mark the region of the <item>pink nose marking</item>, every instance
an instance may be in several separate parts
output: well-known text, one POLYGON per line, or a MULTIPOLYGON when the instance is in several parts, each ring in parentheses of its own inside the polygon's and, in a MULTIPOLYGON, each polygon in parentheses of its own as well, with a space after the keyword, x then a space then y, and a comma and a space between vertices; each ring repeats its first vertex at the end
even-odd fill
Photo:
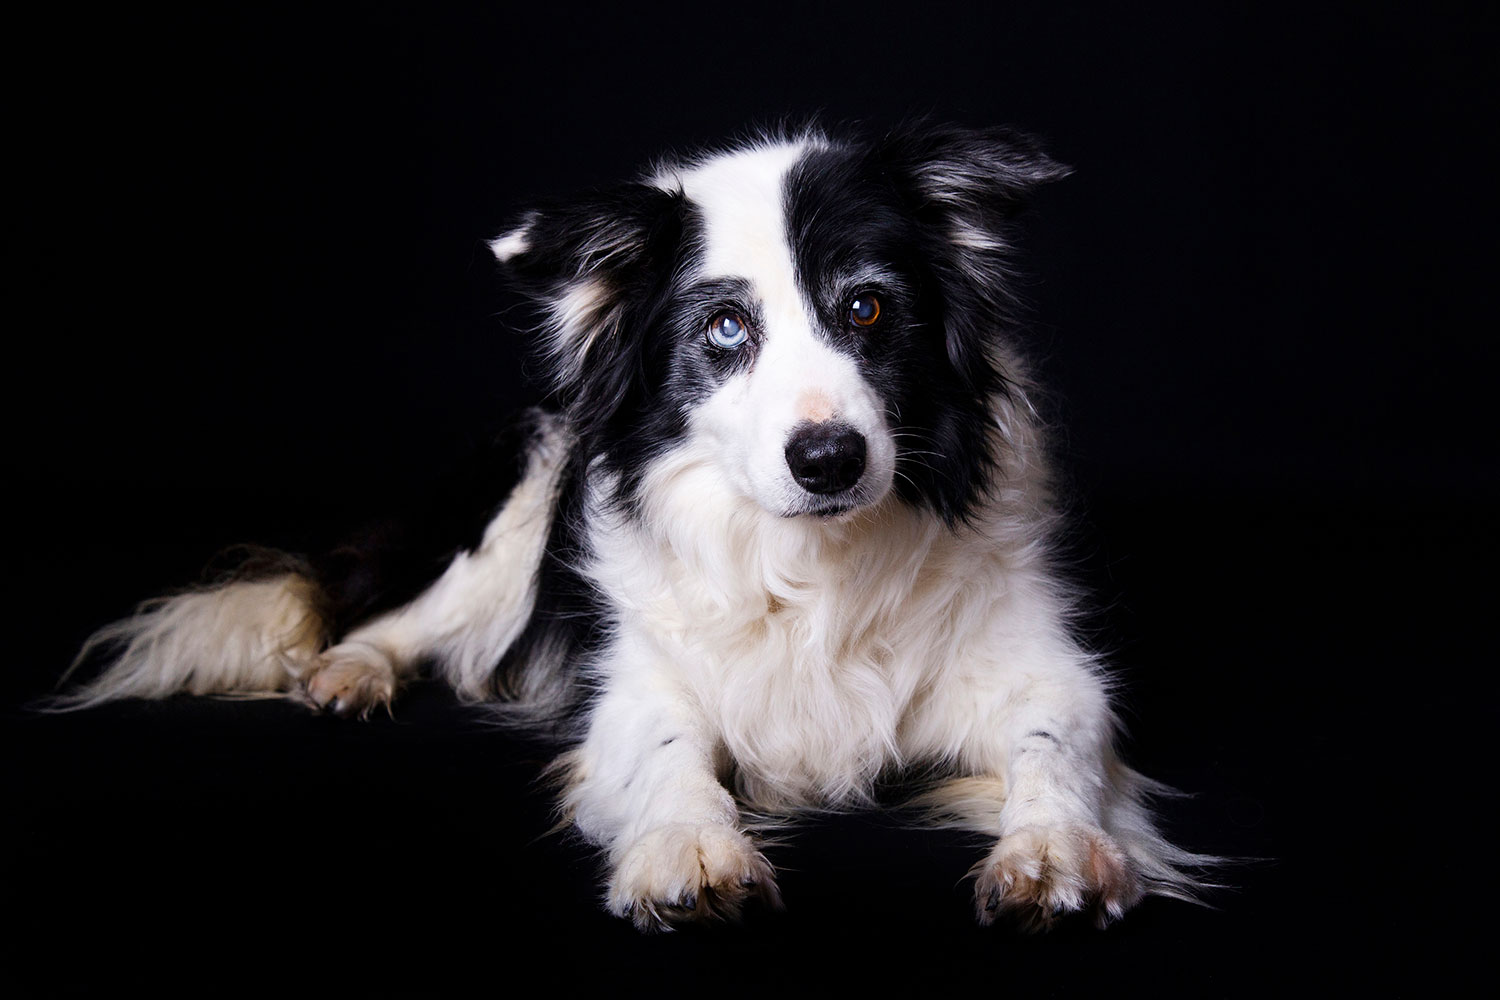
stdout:
POLYGON ((816 423, 826 422, 833 417, 835 409, 832 399, 820 389, 805 390, 797 399, 797 414, 804 419, 816 423))

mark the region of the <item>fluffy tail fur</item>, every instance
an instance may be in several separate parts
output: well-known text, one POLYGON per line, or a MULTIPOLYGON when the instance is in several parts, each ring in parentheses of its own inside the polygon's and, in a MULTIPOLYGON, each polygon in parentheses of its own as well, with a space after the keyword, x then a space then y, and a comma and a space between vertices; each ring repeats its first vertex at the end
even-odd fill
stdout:
POLYGON ((327 639, 324 621, 318 609, 318 588, 307 573, 291 570, 249 579, 243 577, 206 588, 144 602, 133 615, 98 630, 87 640, 60 683, 66 682, 80 666, 102 651, 112 651, 113 660, 100 674, 70 692, 55 697, 45 706, 54 710, 82 709, 120 698, 162 698, 175 693, 264 695, 291 690, 315 662, 327 639))

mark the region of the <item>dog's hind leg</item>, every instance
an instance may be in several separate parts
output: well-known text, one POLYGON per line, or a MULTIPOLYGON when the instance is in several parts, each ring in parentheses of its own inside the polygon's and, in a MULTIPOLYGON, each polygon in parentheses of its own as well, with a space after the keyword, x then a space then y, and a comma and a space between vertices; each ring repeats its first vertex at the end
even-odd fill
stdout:
POLYGON ((560 472, 567 454, 566 437, 555 418, 543 418, 531 444, 525 472, 498 513, 486 527, 479 546, 454 557, 440 577, 411 602, 352 629, 322 655, 304 679, 305 690, 316 706, 342 714, 367 715, 375 706, 388 705, 399 685, 413 676, 421 665, 430 660, 462 697, 475 701, 491 695, 490 680, 502 656, 529 622, 536 600, 536 576, 550 529, 560 472))
POLYGON ((122 698, 162 698, 174 694, 303 694, 319 706, 344 714, 362 714, 390 700, 398 686, 426 660, 432 660, 463 697, 483 698, 497 662, 530 617, 535 599, 537 568, 546 543, 560 470, 567 454, 567 437, 557 418, 535 413, 524 471, 500 510, 489 519, 478 545, 451 558, 435 579, 404 605, 378 615, 368 610, 346 615, 351 579, 370 586, 368 567, 358 564, 341 571, 278 553, 261 552, 243 563, 228 580, 145 603, 135 614, 100 630, 88 640, 63 680, 96 654, 108 651, 109 661, 97 675, 42 706, 56 710, 78 709, 122 698))

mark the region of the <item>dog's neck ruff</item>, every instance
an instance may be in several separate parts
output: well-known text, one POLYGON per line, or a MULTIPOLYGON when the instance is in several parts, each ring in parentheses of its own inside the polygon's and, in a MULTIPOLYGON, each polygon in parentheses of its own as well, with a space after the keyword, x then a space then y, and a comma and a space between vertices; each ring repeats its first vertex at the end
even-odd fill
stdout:
POLYGON ((592 558, 585 572, 617 611, 621 632, 642 645, 713 719, 738 769, 738 791, 764 808, 865 800, 884 769, 949 755, 950 750, 902 728, 917 702, 954 666, 972 661, 968 648, 1024 555, 978 526, 951 528, 936 516, 892 496, 845 519, 780 518, 726 488, 711 462, 686 446, 657 460, 645 481, 640 508, 628 514, 601 502, 590 519, 592 558))

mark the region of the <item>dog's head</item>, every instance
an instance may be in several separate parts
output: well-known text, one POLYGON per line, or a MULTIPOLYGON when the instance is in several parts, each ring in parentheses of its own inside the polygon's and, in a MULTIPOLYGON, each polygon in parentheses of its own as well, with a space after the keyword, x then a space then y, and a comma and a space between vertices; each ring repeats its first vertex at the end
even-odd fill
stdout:
POLYGON ((764 141, 662 168, 644 180, 532 212, 490 246, 543 308, 548 372, 588 457, 606 464, 628 502, 654 459, 683 446, 699 450, 733 491, 778 516, 835 516, 875 504, 893 491, 951 521, 961 518, 987 486, 994 461, 995 400, 1014 390, 1001 347, 1013 304, 1008 286, 1012 219, 1034 186, 1067 173, 1028 140, 1008 131, 906 127, 874 142, 832 140, 816 134, 764 141))

